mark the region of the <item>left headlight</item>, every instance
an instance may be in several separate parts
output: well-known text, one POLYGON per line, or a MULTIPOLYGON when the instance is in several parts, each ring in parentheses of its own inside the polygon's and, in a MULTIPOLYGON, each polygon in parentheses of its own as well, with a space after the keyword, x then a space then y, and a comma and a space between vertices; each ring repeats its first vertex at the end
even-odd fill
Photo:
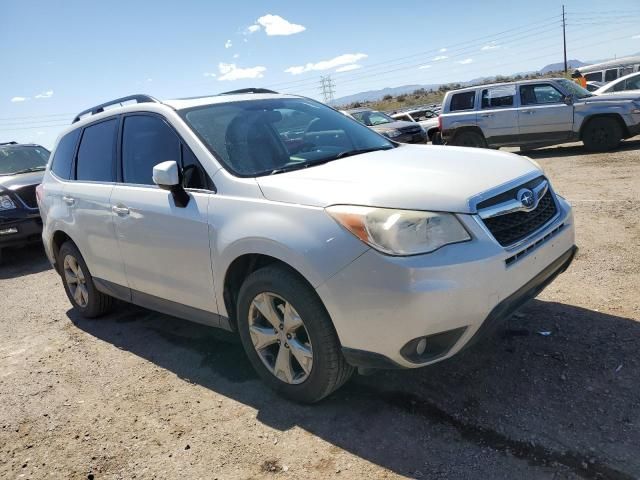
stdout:
POLYGON ((7 195, 0 195, 0 211, 5 210, 11 210, 17 208, 16 205, 12 199, 7 195))
POLYGON ((436 250, 444 245, 468 241, 471 237, 459 221, 453 214, 446 213, 391 209, 346 205, 337 205, 326 208, 327 213, 333 217, 336 221, 361 240, 380 252, 391 255, 404 256, 428 253, 436 250))

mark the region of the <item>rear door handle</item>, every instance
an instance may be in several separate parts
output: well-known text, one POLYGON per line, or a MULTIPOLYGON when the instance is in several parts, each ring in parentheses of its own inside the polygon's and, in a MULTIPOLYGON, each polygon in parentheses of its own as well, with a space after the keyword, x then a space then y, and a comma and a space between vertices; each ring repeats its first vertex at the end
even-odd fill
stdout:
POLYGON ((521 113, 530 115, 536 113, 532 110, 525 110, 521 111, 521 113))
POLYGON ((124 206, 112 206, 112 211, 118 215, 121 216, 125 216, 129 214, 130 212, 128 208, 124 206))
POLYGON ((62 197, 62 199, 67 205, 71 206, 75 204, 75 199, 69 196, 66 196, 66 195, 62 197))
POLYGON ((481 114, 481 117, 485 118, 489 118, 494 116, 494 114, 486 113, 485 114, 481 114))

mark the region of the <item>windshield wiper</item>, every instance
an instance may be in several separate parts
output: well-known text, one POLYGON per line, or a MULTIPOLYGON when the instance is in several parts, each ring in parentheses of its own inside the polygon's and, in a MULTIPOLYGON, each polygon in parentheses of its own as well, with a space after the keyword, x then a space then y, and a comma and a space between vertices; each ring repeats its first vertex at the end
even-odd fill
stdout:
POLYGON ((389 150, 395 147, 373 147, 375 148, 359 149, 349 150, 338 153, 333 159, 338 159, 356 155, 377 151, 384 150, 389 150))
POLYGON ((327 163, 336 160, 350 156, 367 153, 375 151, 391 149, 395 147, 376 147, 374 148, 347 150, 339 153, 333 156, 327 157, 327 158, 290 165, 275 169, 268 172, 269 175, 273 175, 307 168, 327 163))
POLYGON ((28 173, 45 170, 46 167, 42 166, 43 167, 33 167, 16 171, 11 174, 19 174, 28 173))
POLYGON ((296 163, 298 164, 289 165, 272 170, 268 172, 269 175, 273 175, 292 171, 301 169, 305 169, 314 166, 320 165, 331 161, 337 159, 337 157, 329 157, 329 158, 306 162, 296 163))

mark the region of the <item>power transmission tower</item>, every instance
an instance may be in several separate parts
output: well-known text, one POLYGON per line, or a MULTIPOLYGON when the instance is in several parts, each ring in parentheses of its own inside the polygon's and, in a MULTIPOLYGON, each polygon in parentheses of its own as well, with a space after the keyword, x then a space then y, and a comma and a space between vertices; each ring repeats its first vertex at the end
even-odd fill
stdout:
POLYGON ((335 88, 335 84, 332 79, 330 75, 325 76, 320 76, 320 91, 323 97, 324 102, 327 104, 331 103, 334 99, 335 88))
POLYGON ((563 36, 564 58, 564 69, 565 75, 568 71, 567 57, 566 40, 566 24, 565 11, 565 7, 566 6, 562 5, 562 20, 563 36))

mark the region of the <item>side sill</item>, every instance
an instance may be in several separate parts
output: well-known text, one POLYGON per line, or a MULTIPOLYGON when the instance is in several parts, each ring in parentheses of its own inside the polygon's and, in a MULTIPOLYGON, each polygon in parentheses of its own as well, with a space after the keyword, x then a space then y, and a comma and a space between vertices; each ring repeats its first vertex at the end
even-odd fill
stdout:
POLYGON ((206 311, 144 293, 98 278, 93 279, 96 288, 101 292, 126 302, 130 303, 162 313, 205 325, 224 329, 229 331, 233 331, 231 324, 228 318, 215 313, 206 311))

